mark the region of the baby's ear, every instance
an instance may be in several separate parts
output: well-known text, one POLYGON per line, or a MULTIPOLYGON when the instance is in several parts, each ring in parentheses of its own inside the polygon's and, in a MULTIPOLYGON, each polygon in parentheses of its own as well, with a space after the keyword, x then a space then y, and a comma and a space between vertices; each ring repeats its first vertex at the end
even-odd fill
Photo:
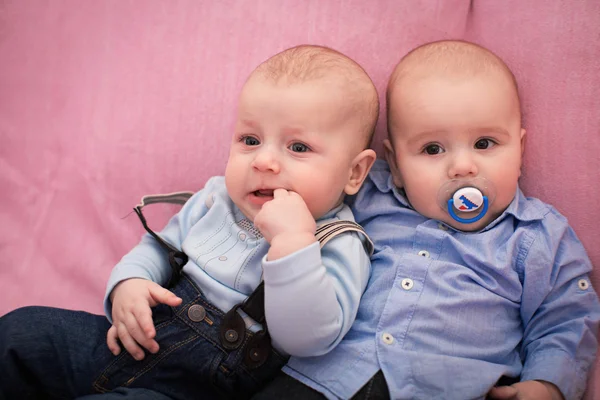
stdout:
POLYGON ((522 175, 522 170, 523 156, 525 148, 526 138, 526 131, 525 129, 521 129, 520 146, 521 144, 521 157, 519 171, 519 177, 523 176, 522 175))
POLYGON ((389 139, 385 139, 383 143, 385 152, 385 158, 390 168, 390 171, 392 175, 394 184, 399 188, 403 188, 403 183, 401 177, 398 166, 394 149, 389 139))
POLYGON ((353 195, 357 193, 376 159, 376 153, 371 149, 366 149, 359 153, 352 162, 349 179, 345 187, 344 192, 348 195, 353 195))

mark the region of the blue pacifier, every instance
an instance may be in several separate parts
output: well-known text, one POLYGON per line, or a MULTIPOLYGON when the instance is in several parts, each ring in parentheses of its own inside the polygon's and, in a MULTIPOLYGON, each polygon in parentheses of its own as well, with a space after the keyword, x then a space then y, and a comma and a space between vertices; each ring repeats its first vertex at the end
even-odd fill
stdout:
POLYGON ((484 178, 477 177, 477 178, 462 180, 453 180, 449 181, 443 185, 438 193, 438 201, 441 207, 456 221, 460 223, 467 224, 473 223, 478 221, 486 215, 490 204, 495 200, 495 190, 490 182, 484 178), (472 214, 479 211, 476 215, 472 214))

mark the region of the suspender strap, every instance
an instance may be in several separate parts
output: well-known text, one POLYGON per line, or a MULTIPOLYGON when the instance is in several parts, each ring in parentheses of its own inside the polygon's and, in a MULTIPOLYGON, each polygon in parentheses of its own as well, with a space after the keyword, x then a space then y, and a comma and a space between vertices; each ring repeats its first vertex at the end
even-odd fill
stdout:
POLYGON ((155 195, 151 195, 142 197, 141 202, 133 208, 140 220, 145 230, 167 251, 169 263, 171 267, 172 272, 167 286, 172 286, 179 280, 183 266, 187 263, 188 259, 187 255, 164 240, 152 230, 148 227, 147 222, 142 212, 142 210, 146 205, 158 203, 184 204, 193 194, 192 192, 175 192, 177 193, 155 195))
MULTIPOLYGON (((194 194, 190 192, 174 192, 176 193, 144 196, 141 201, 134 209, 140 220, 145 230, 167 251, 172 273, 168 286, 174 285, 180 277, 182 268, 187 263, 188 259, 186 254, 165 241, 161 237, 148 227, 147 222, 142 212, 143 207, 150 204, 162 203, 179 204, 183 204, 194 194)), ((346 232, 356 232, 361 234, 365 239, 364 245, 371 256, 373 252, 374 246, 371 240, 360 225, 352 221, 340 220, 321 225, 317 228, 315 236, 318 241, 321 248, 328 242, 336 236, 346 232)), ((265 324, 264 301, 264 282, 261 282, 242 304, 240 308, 255 321, 261 324, 265 324)))
POLYGON ((355 222, 347 220, 340 220, 321 225, 317 228, 315 236, 320 243, 321 249, 325 244, 338 235, 343 233, 353 231, 362 234, 365 240, 364 245, 370 256, 374 253, 374 244, 360 225, 355 222))

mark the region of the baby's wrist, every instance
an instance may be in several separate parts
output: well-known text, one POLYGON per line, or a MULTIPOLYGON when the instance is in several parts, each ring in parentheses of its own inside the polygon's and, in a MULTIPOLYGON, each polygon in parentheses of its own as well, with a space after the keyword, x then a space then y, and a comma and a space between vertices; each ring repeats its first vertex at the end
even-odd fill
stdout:
POLYGON ((271 244, 267 257, 268 261, 272 261, 284 257, 308 246, 316 241, 314 233, 308 232, 285 232, 273 237, 270 244, 271 244))

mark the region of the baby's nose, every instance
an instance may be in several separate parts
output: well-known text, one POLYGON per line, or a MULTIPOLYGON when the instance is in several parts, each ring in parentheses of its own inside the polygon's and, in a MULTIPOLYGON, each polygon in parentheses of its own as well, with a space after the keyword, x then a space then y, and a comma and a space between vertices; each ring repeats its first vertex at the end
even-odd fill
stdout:
POLYGON ((252 166, 255 169, 262 172, 267 172, 280 173, 280 164, 276 155, 271 151, 267 149, 259 151, 253 161, 252 166))
POLYGON ((448 170, 448 174, 451 179, 453 179, 470 176, 476 176, 478 173, 478 169, 475 160, 466 152, 462 152, 461 154, 457 154, 452 160, 452 164, 450 166, 448 170))

